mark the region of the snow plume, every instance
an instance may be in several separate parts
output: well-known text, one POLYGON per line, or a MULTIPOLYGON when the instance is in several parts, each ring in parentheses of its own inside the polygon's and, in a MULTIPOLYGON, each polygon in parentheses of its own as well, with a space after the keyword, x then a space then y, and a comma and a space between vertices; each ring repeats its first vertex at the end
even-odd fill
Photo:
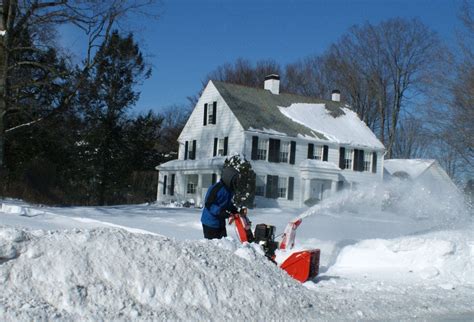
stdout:
POLYGON ((241 245, 230 239, 215 241, 181 242, 158 236, 135 234, 122 230, 99 229, 50 232, 38 231, 27 231, 0 227, 0 281, 2 288, 0 295, 0 320, 121 320, 227 320, 235 318, 239 320, 253 320, 262 316, 266 320, 278 320, 283 316, 290 321, 306 316, 321 316, 318 295, 299 284, 248 244, 241 245))
POLYGON ((302 219, 309 216, 321 214, 351 213, 359 217, 376 217, 382 220, 387 214, 419 221, 426 221, 428 228, 440 227, 445 228, 454 228, 471 221, 472 219, 460 193, 449 193, 439 187, 428 189, 427 185, 407 180, 395 179, 389 182, 377 184, 352 190, 346 189, 310 208, 298 217, 302 219))

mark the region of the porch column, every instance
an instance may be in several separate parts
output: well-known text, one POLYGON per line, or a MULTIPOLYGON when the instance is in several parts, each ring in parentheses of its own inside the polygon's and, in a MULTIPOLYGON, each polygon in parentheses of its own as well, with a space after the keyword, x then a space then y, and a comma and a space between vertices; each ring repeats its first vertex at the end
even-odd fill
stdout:
POLYGON ((338 181, 332 180, 331 183, 331 193, 333 194, 337 192, 337 189, 338 181))
POLYGON ((202 192, 203 176, 202 174, 198 174, 198 180, 196 192, 196 206, 202 204, 202 192))
POLYGON ((304 200, 302 201, 308 200, 310 198, 311 186, 311 181, 308 177, 308 179, 304 179, 304 200))

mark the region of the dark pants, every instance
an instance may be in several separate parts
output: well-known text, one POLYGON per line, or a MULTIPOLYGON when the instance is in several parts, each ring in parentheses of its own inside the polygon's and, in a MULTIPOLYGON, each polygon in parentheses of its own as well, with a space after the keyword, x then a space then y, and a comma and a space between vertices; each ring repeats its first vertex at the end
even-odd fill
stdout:
POLYGON ((215 228, 207 226, 203 224, 203 229, 204 237, 207 239, 220 239, 227 236, 227 234, 225 226, 220 228, 215 228))

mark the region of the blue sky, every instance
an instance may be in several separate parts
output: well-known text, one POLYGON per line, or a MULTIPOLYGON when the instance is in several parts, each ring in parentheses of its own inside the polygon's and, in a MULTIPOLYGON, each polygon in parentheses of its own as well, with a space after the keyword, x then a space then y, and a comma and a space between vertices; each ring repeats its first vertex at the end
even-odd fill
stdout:
POLYGON ((137 36, 142 48, 153 68, 153 75, 141 87, 141 97, 134 111, 138 112, 152 109, 157 111, 174 104, 187 104, 186 97, 197 93, 201 87, 201 82, 207 74, 223 63, 235 61, 239 57, 247 58, 254 62, 261 59, 272 59, 283 65, 313 54, 322 53, 330 44, 338 39, 350 26, 368 21, 374 23, 393 17, 417 17, 440 34, 441 38, 453 46, 455 42, 455 31, 459 26, 457 15, 461 4, 460 0, 325 0, 196 0, 161 0, 160 12, 162 16, 156 21, 147 21, 144 27, 137 36))

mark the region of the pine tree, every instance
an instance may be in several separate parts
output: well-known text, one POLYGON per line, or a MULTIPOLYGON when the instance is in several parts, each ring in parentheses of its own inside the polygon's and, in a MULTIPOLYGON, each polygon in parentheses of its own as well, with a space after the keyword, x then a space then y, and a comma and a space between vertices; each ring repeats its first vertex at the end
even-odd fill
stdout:
POLYGON ((224 161, 224 167, 232 167, 236 169, 240 174, 240 180, 235 192, 234 199, 234 204, 238 207, 242 207, 253 208, 254 204, 255 194, 255 187, 256 177, 255 173, 252 168, 250 162, 244 158, 242 159, 239 154, 231 156, 224 161))

